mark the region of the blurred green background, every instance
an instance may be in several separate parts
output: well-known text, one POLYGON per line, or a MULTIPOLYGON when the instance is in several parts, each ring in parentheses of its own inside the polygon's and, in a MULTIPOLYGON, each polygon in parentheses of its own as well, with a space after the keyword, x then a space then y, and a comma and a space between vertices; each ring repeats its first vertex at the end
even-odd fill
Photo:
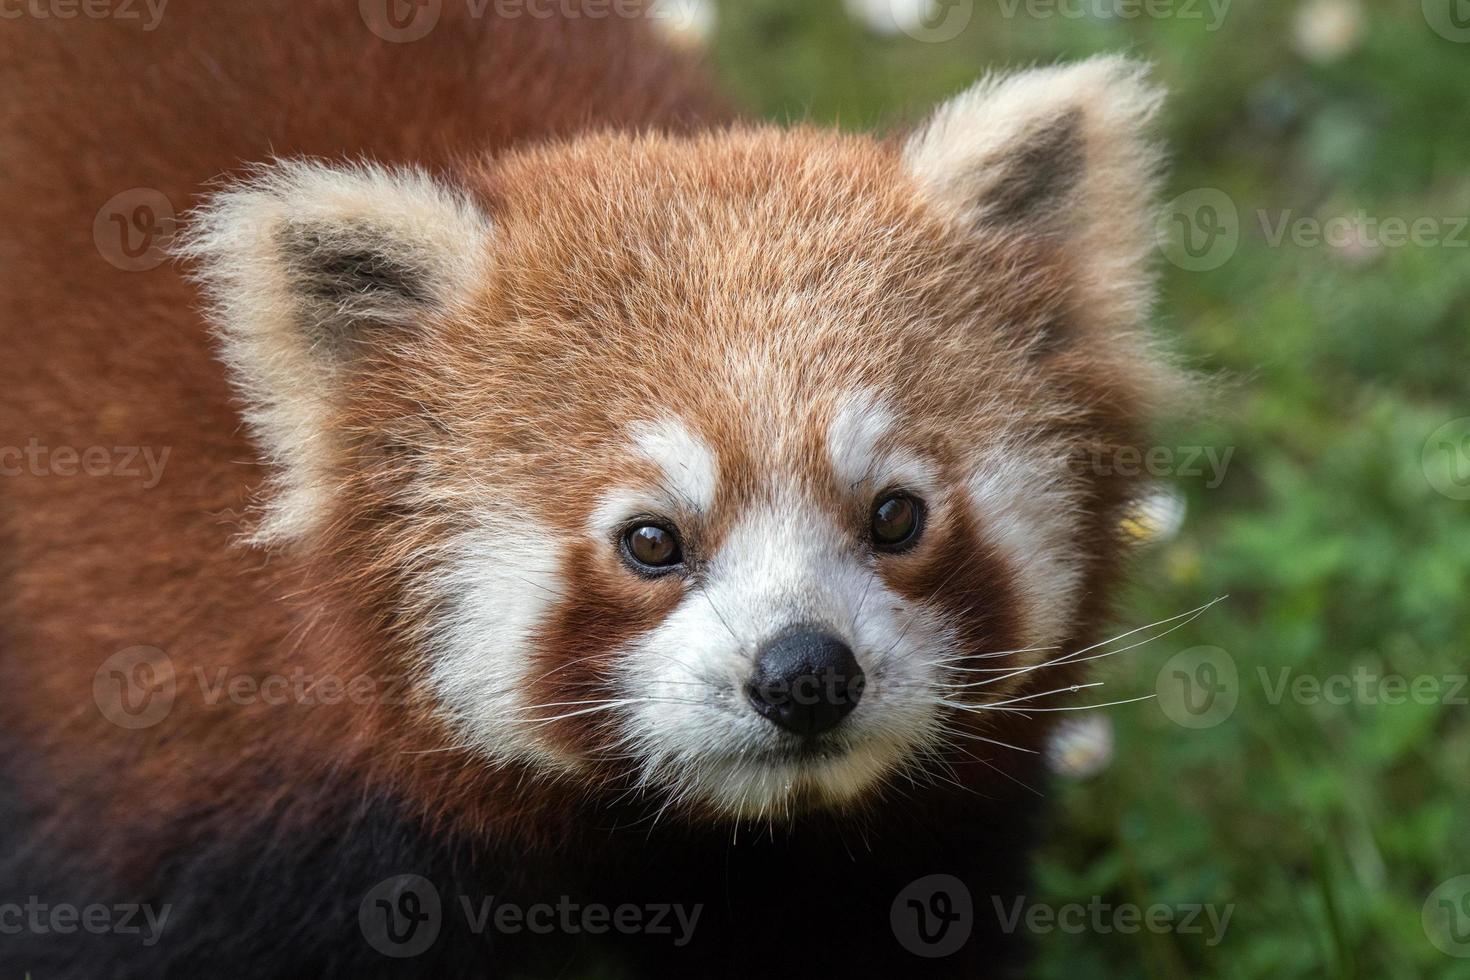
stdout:
POLYGON ((1182 197, 1170 221, 1194 223, 1194 253, 1161 246, 1158 330, 1194 367, 1225 382, 1208 421, 1178 421, 1159 445, 1233 451, 1223 476, 1164 473, 1185 507, 1183 527, 1144 546, 1120 629, 1160 620, 1222 595, 1230 598, 1178 632, 1100 663, 1104 700, 1158 693, 1159 699, 1109 709, 1076 736, 1089 776, 1059 777, 1047 791, 1057 812, 1040 865, 1037 901, 1234 905, 1222 942, 1203 932, 1056 931, 1040 939, 1038 977, 1470 977, 1470 962, 1435 947, 1470 954, 1470 916, 1461 886, 1437 887, 1470 869, 1470 690, 1459 686, 1470 661, 1470 228, 1470 1, 1219 0, 964 0, 936 10, 900 0, 724 0, 708 45, 719 75, 745 106, 767 117, 867 129, 909 122, 989 69, 1120 51, 1153 61, 1172 96, 1161 127, 1174 159, 1165 201, 1182 197), (1207 715, 1175 721, 1184 698, 1215 697, 1207 715), (1445 896, 1458 921, 1423 919, 1445 896), (1282 220, 1320 222, 1324 242, 1305 224, 1278 236, 1282 220), (1198 646, 1216 648, 1181 665, 1171 657, 1198 646))

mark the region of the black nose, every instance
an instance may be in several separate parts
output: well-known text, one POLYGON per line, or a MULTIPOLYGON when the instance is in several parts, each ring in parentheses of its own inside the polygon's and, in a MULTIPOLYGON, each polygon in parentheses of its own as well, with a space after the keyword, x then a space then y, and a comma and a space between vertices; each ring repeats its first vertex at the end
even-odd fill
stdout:
POLYGON ((803 736, 815 735, 832 728, 852 711, 860 698, 864 684, 864 674, 848 644, 829 634, 804 630, 785 634, 767 643, 758 654, 755 676, 747 687, 748 696, 757 711, 782 728, 803 736))

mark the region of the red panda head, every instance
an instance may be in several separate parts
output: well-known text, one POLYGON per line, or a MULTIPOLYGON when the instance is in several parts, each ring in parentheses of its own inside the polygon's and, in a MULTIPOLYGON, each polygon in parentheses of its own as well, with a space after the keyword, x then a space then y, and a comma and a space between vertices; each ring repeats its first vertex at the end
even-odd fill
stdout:
POLYGON ((212 299, 223 351, 272 474, 256 544, 338 557, 351 588, 388 590, 381 628, 393 635, 450 738, 487 766, 520 765, 595 785, 636 787, 724 815, 780 815, 811 806, 851 807, 948 752, 975 749, 1010 704, 1051 691, 1068 665, 1056 661, 1094 628, 1120 548, 1112 529, 1133 488, 1088 460, 1137 441, 1168 372, 1142 340, 1156 155, 1142 133, 1159 100, 1135 65, 1105 59, 985 81, 942 108, 904 144, 810 130, 734 129, 691 138, 603 135, 519 151, 450 175, 306 162, 275 163, 203 208, 187 248, 212 299))

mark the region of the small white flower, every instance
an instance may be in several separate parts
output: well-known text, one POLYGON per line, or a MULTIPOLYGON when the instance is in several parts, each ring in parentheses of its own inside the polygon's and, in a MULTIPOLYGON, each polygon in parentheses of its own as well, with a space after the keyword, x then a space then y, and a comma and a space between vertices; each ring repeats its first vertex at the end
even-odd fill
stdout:
POLYGON ((654 0, 649 8, 649 16, 666 37, 676 44, 693 47, 697 47, 708 43, 714 32, 717 20, 717 10, 715 0, 654 0))
POLYGON ((1079 780, 1092 777, 1108 767, 1114 755, 1114 741, 1112 720, 1104 713, 1085 713, 1068 718, 1057 726, 1051 736, 1047 752, 1048 763, 1053 771, 1060 775, 1079 780))
POLYGON ((1312 0, 1297 11, 1294 26, 1295 47, 1299 54, 1312 62, 1327 63, 1339 60, 1357 47, 1363 34, 1364 22, 1362 10, 1356 0, 1312 0))
POLYGON ((1122 529, 1139 544, 1149 544, 1169 540, 1177 535, 1182 526, 1186 511, 1186 501, 1178 491, 1169 486, 1160 486, 1135 504, 1122 521, 1122 529))
POLYGON ((939 0, 843 0, 848 14, 879 36, 889 37, 921 29, 939 13, 939 0))

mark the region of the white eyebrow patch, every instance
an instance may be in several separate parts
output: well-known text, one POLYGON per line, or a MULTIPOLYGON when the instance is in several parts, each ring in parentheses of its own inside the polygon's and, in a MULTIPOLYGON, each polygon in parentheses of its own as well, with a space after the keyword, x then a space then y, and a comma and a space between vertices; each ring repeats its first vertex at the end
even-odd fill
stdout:
POLYGON ((841 487, 849 491, 863 484, 887 487, 900 487, 917 492, 930 494, 938 492, 938 469, 933 461, 920 453, 902 446, 882 446, 897 420, 896 414, 885 400, 866 389, 847 395, 829 425, 827 440, 830 462, 841 487))
POLYGON ((890 406, 871 390, 860 390, 846 396, 828 427, 827 444, 830 462, 838 479, 843 486, 855 486, 872 477, 879 463, 878 446, 894 424, 895 416, 890 406))
POLYGON ((697 511, 708 511, 713 507, 717 489, 718 473, 717 458, 706 442, 677 419, 665 418, 654 421, 637 423, 632 428, 636 450, 661 468, 663 475, 663 488, 685 506, 697 511))

